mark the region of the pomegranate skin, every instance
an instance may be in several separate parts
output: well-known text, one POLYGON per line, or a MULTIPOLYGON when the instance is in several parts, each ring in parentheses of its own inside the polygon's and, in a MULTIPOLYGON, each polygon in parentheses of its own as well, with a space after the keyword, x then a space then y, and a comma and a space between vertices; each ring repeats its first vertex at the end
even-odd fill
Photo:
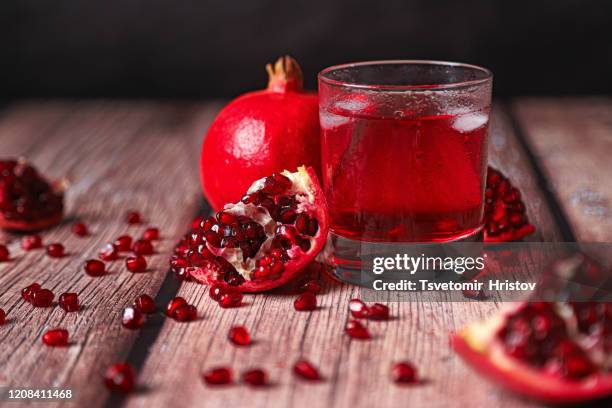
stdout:
POLYGON ((302 76, 298 64, 289 57, 281 57, 273 68, 269 67, 270 81, 267 89, 245 94, 232 101, 221 110, 210 127, 203 143, 200 166, 202 187, 212 207, 217 211, 222 209, 224 204, 238 201, 253 182, 267 175, 304 165, 313 167, 320 178, 320 149, 318 103, 317 94, 304 92, 302 88, 302 76))

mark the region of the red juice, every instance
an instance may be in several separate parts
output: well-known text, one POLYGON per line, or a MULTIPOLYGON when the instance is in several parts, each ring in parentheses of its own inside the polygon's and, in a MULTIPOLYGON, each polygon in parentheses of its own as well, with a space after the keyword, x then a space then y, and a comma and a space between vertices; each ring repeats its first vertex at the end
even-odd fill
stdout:
POLYGON ((411 115, 408 111, 397 111, 391 116, 378 115, 367 110, 346 109, 341 106, 333 106, 321 112, 323 181, 331 219, 331 230, 344 238, 368 241, 401 242, 445 242, 464 238, 478 233, 482 225, 486 165, 488 109, 458 114, 411 115))

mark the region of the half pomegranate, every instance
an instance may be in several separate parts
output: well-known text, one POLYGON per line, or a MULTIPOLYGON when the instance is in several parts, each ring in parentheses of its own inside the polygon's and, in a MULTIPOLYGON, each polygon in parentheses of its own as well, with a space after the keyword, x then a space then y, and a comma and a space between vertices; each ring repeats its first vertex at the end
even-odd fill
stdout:
POLYGON ((529 223, 526 212, 526 208, 521 198, 521 194, 500 171, 488 166, 486 186, 484 217, 485 221, 484 238, 485 242, 494 242, 515 241, 521 239, 535 231, 534 226, 529 223))
POLYGON ((561 404, 579 403, 612 396, 612 304, 591 302, 575 303, 562 303, 535 302, 517 304, 488 321, 470 325, 452 337, 452 347, 469 364, 486 377, 521 395, 546 403, 561 404))
POLYGON ((0 228, 16 231, 30 231, 41 230, 57 224, 63 219, 63 191, 65 187, 65 182, 51 183, 41 176, 35 168, 22 159, 18 160, 0 160, 0 228))
POLYGON ((227 285, 243 292, 258 292, 278 287, 296 276, 324 247, 328 231, 328 217, 323 193, 312 168, 301 167, 294 173, 284 171, 255 181, 240 202, 228 205, 214 216, 205 219, 182 240, 171 263, 189 271, 190 275, 197 280, 210 285, 217 284, 227 285), (188 269, 182 266, 189 262, 188 269))

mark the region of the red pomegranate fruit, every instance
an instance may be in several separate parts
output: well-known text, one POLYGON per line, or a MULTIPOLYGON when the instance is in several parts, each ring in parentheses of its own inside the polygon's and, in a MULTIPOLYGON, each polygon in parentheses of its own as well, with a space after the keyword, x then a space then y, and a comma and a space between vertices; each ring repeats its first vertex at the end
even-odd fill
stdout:
POLYGON ((33 231, 48 228, 59 223, 63 217, 63 191, 65 187, 65 182, 51 183, 39 174, 37 170, 24 160, 5 159, 0 161, 0 228, 15 231, 33 231))
POLYGON ((515 241, 521 239, 535 231, 534 226, 529 223, 526 212, 526 208, 521 198, 521 194, 500 171, 488 166, 485 196, 485 207, 484 211, 485 225, 484 236, 485 242, 494 242, 515 241))
POLYGON ((278 59, 274 66, 268 64, 266 68, 269 75, 268 89, 247 93, 232 101, 219 113, 210 127, 203 144, 200 166, 202 185, 209 202, 216 211, 221 210, 224 204, 237 201, 252 182, 270 174, 302 165, 311 166, 316 169, 320 169, 320 153, 318 103, 317 94, 304 92, 302 72, 296 61, 290 57, 286 56, 278 59))
POLYGON ((470 325, 452 337, 453 348, 465 361, 487 378, 494 381, 516 393, 540 401, 553 404, 575 404, 612 396, 612 359, 612 303, 583 302, 579 303, 559 303, 534 302, 517 304, 488 321, 470 325))
POLYGON ((324 197, 312 168, 300 167, 296 173, 285 171, 255 181, 240 202, 228 205, 214 216, 205 219, 182 240, 173 259, 174 263, 188 261, 190 276, 199 281, 211 285, 224 285, 242 292, 260 292, 280 286, 299 274, 324 247, 328 231, 328 219, 324 197))

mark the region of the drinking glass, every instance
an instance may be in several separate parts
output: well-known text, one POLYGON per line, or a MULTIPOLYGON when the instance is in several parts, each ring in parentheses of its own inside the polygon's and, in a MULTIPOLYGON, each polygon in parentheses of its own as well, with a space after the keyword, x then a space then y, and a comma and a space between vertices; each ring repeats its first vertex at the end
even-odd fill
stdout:
POLYGON ((487 133, 491 100, 492 73, 484 68, 467 64, 436 61, 399 60, 354 63, 329 67, 319 73, 319 104, 322 144, 322 164, 323 184, 331 220, 331 234, 327 254, 333 264, 348 267, 359 267, 361 249, 364 243, 417 243, 475 241, 482 240, 484 196, 487 162, 487 133))

